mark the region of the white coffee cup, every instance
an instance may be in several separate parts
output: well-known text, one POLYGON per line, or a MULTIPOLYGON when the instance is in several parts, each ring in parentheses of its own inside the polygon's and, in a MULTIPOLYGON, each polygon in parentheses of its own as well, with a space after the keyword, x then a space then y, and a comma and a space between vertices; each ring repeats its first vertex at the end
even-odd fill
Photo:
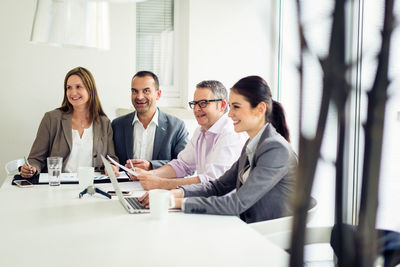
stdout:
POLYGON ((83 166, 78 168, 78 176, 79 186, 82 188, 86 188, 89 186, 93 185, 94 177, 94 167, 85 167, 83 166))
POLYGON ((175 205, 175 201, 174 196, 170 194, 171 193, 167 190, 159 189, 149 190, 149 194, 150 212, 152 217, 156 219, 160 219, 165 218, 168 213, 168 209, 174 207, 175 205))

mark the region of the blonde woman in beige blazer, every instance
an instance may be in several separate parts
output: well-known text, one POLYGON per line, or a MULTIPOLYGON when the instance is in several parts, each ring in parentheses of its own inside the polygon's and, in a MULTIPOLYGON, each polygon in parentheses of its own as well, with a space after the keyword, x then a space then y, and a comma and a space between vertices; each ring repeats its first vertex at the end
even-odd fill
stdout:
MULTIPOLYGON (((64 98, 60 108, 45 113, 38 130, 36 138, 32 146, 28 159, 31 167, 24 164, 21 169, 21 176, 25 178, 30 178, 36 174, 47 171, 47 167, 46 158, 52 156, 58 156, 63 158, 63 170, 64 172, 70 157, 74 141, 73 132, 78 133, 80 138, 90 129, 93 137, 93 148, 91 153, 92 157, 92 165, 98 172, 103 166, 100 155, 109 155, 116 159, 113 141, 113 134, 110 121, 102 110, 94 79, 91 73, 86 69, 82 67, 77 67, 68 72, 64 81, 64 98)), ((118 174, 117 167, 113 170, 118 174)))

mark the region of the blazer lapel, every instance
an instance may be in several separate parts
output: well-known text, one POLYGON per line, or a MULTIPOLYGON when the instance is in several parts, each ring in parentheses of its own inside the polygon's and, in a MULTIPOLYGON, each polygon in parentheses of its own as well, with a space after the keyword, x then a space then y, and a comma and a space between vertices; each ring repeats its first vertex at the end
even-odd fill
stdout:
POLYGON ((125 124, 125 128, 124 126, 125 132, 125 137, 126 151, 126 155, 127 159, 129 159, 133 158, 133 133, 134 127, 132 123, 135 116, 135 112, 132 113, 132 116, 128 116, 126 121, 124 122, 125 124))
POLYGON ((247 140, 243 148, 242 153, 239 159, 239 163, 237 175, 238 176, 237 179, 236 189, 239 189, 242 184, 239 178, 240 171, 244 169, 247 163, 248 159, 246 152, 246 151, 245 147, 246 149, 248 142, 249 144, 249 140, 247 140))
POLYGON ((158 121, 158 125, 156 128, 155 136, 154 139, 153 152, 152 159, 158 159, 158 155, 160 151, 162 145, 164 141, 165 135, 166 137, 166 132, 168 127, 166 118, 165 114, 158 109, 159 113, 158 121))
POLYGON ((66 138, 67 143, 70 150, 71 152, 72 148, 72 113, 63 113, 62 116, 62 120, 61 122, 63 130, 64 135, 66 138))
MULTIPOLYGON (((101 141, 101 130, 100 123, 96 123, 95 121, 92 122, 93 136, 93 156, 94 158, 97 157, 97 152, 96 150, 103 146, 99 146, 99 145, 101 141)), ((100 118, 99 119, 100 121, 100 118)))
POLYGON ((257 155, 258 150, 261 145, 262 145, 263 141, 264 140, 270 137, 274 136, 278 134, 275 128, 270 122, 265 129, 257 145, 256 151, 255 152, 255 156, 253 157, 253 161, 254 161, 257 155))
MULTIPOLYGON (((276 131, 275 129, 270 122, 262 134, 257 146, 253 159, 251 166, 254 166, 254 162, 257 156, 258 148, 259 150, 260 145, 262 145, 263 141, 264 140, 278 133, 276 131)), ((246 153, 246 149, 245 149, 250 140, 247 140, 247 141, 244 146, 242 153, 239 159, 239 162, 237 182, 236 189, 239 189, 242 184, 239 178, 239 175, 240 171, 244 169, 246 165, 248 158, 246 153)))

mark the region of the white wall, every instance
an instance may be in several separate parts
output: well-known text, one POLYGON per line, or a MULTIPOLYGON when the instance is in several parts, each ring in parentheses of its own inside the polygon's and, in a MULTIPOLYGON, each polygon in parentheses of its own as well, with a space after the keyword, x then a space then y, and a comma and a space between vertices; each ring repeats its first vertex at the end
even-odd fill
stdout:
POLYGON ((271 84, 273 76, 270 70, 274 70, 273 57, 269 52, 274 44, 270 34, 270 6, 272 1, 256 0, 191 0, 189 8, 189 73, 188 77, 189 99, 193 97, 195 86, 198 82, 208 79, 215 79, 220 81, 229 89, 241 78, 250 75, 260 75, 271 84))
MULTIPOLYGON (((45 112, 60 106, 63 95, 63 82, 65 74, 75 66, 86 66, 94 75, 104 110, 111 120, 116 117, 116 109, 120 107, 131 107, 130 96, 130 80, 135 71, 135 3, 110 4, 111 48, 108 52, 89 49, 63 48, 30 44, 29 40, 36 0, 0 0, 0 31, 2 36, 0 46, 0 87, 1 145, 0 166, 13 159, 28 155, 39 124, 45 112)), ((272 80, 273 61, 268 49, 273 45, 269 30, 270 5, 269 1, 259 0, 188 0, 189 4, 189 16, 188 59, 187 100, 191 100, 196 83, 206 79, 218 79, 229 88, 242 77, 255 74, 263 76, 268 81, 272 80)), ((0 183, 5 174, 2 166, 0 172, 0 183)))

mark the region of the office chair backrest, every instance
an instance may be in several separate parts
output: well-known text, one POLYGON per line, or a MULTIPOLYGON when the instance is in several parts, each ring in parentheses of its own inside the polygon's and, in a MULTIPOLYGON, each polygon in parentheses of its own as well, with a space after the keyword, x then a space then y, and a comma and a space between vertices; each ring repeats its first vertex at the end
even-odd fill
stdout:
MULTIPOLYGON (((280 247, 287 250, 290 246, 290 240, 293 221, 293 216, 287 216, 280 218, 253 223, 249 224, 252 228, 280 247)), ((318 202, 312 197, 310 203, 310 208, 307 213, 307 223, 313 218, 318 208, 318 202)), ((310 239, 318 239, 315 237, 321 232, 316 231, 314 235, 312 230, 309 235, 310 239)), ((330 232, 331 226, 328 233, 330 238, 330 232)), ((325 244, 325 241, 321 242, 325 244)), ((315 241, 311 243, 316 243, 315 241)), ((329 239, 326 241, 329 242, 329 239)))
MULTIPOLYGON (((306 227, 305 238, 305 245, 315 244, 322 243, 329 243, 331 238, 332 226, 327 226, 325 227, 306 227)), ((278 232, 265 236, 268 240, 272 242, 276 245, 285 250, 290 249, 291 241, 291 230, 285 231, 278 232)))
POLYGON ((285 231, 287 231, 291 229, 293 221, 293 216, 285 216, 287 217, 283 217, 275 219, 258 222, 249 224, 252 228, 264 236, 268 236, 275 233, 285 231))
MULTIPOLYGON (((274 233, 281 232, 290 231, 292 226, 293 220, 293 216, 285 216, 287 217, 283 217, 275 219, 258 222, 249 224, 251 227, 261 234, 265 236, 265 235, 269 235, 274 233)), ((307 213, 307 222, 309 222, 314 216, 318 208, 318 204, 316 200, 312 197, 311 196, 310 207, 307 213)))
POLYGON ((11 161, 7 163, 6 162, 5 168, 7 175, 15 174, 19 172, 19 167, 21 167, 24 163, 24 159, 19 159, 11 161))

